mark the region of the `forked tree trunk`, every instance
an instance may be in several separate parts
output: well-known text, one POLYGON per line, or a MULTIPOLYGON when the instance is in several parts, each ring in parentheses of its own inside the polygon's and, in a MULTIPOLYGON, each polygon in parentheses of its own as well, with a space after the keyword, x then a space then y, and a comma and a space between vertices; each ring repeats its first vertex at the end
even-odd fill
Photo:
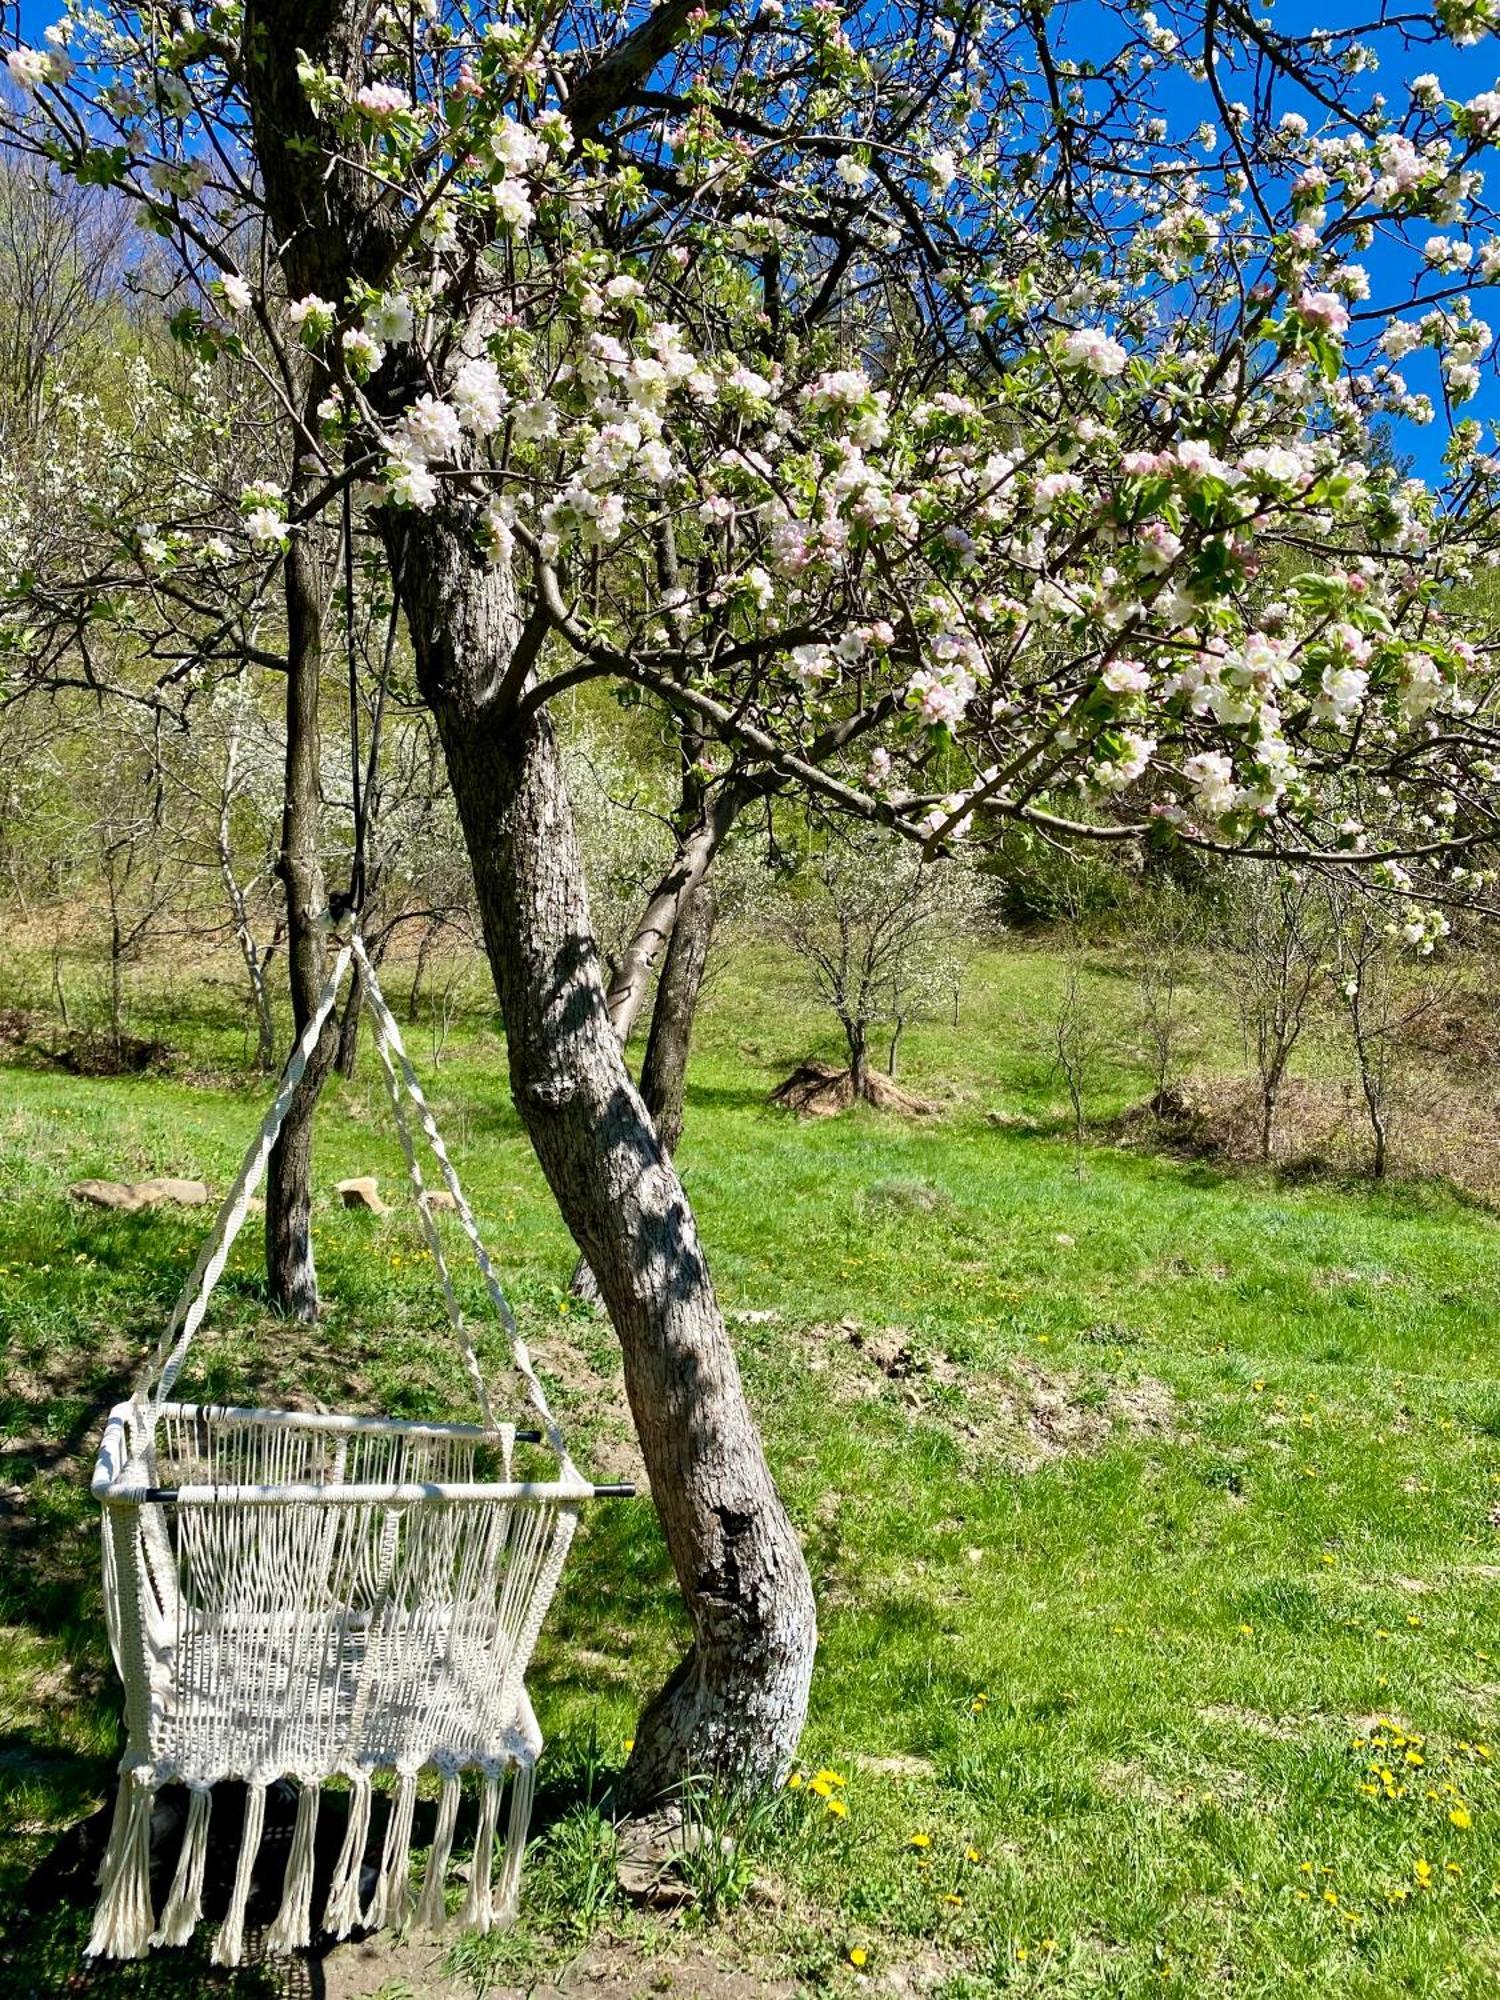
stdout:
POLYGON ((702 988, 716 914, 716 893, 711 875, 706 875, 681 904, 660 975, 641 1075, 641 1095, 663 1146, 669 1154, 676 1154, 683 1130, 686 1075, 699 996, 702 988))
POLYGON ((774 1783, 791 1761, 804 1721, 817 1636, 808 1568, 763 1456, 684 1191, 629 1076, 610 1016, 590 927, 584 872, 551 727, 544 715, 498 714, 494 695, 515 642, 515 601, 506 577, 478 566, 459 535, 434 516, 391 524, 402 545, 398 569, 423 692, 435 714, 474 875, 485 941, 504 1017, 513 1097, 568 1227, 595 1273, 623 1352, 625 1385, 658 1512, 693 1627, 693 1648, 639 1722, 624 1784, 631 1803, 648 1804, 691 1774, 725 1773, 741 1783, 774 1783))
MULTIPOLYGON (((326 972, 325 941, 319 918, 327 903, 319 849, 321 814, 318 695, 321 660, 322 588, 316 557, 301 534, 294 537, 285 562, 288 633, 285 783, 281 847, 277 866, 286 896, 288 963, 295 1039, 314 1015, 326 972)), ((318 1292, 311 1234, 312 1118, 334 1054, 336 1029, 328 1023, 291 1103, 267 1168, 265 1234, 268 1292, 274 1308, 302 1321, 317 1317, 318 1292)))

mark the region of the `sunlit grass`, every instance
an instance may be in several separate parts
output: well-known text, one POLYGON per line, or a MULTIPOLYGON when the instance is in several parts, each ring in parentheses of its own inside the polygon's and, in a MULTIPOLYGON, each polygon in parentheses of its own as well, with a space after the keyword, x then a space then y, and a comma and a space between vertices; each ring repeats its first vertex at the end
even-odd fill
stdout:
MULTIPOLYGON (((903 1046, 904 1079, 943 1106, 937 1120, 892 1124, 868 1112, 801 1126, 765 1107, 766 1092, 803 1056, 837 1049, 772 961, 740 961, 713 993, 693 1074, 681 1163, 726 1305, 753 1401, 818 1585, 824 1639, 801 1772, 752 1841, 763 1888, 727 1920, 726 1945, 815 1990, 924 1965, 949 2000, 1003 1993, 1472 1994, 1500 1991, 1500 1271, 1495 1222, 1439 1188, 1282 1183, 1096 1144, 1076 1177, 1044 1051, 1053 963, 1021 952, 986 959, 955 1026, 914 1029, 903 1046), (902 1332, 911 1361, 889 1377, 853 1350, 847 1323, 902 1332)), ((257 1109, 257 1091, 174 1076, 86 1083, 38 1070, 7 1070, 0 1122, 0 1332, 13 1546, 0 1583, 0 1772, 12 1894, 66 1824, 104 1795, 116 1709, 99 1616, 86 1466, 99 1407, 123 1385, 191 1259, 201 1216, 104 1217, 65 1202, 66 1181, 85 1173, 200 1172, 222 1187, 257 1109)), ((517 1938, 462 1953, 475 1976, 567 1948, 593 1924, 632 1923, 614 1890, 598 1803, 640 1707, 682 1640, 669 1569, 646 1504, 595 1509, 539 1652, 534 1685, 551 1744, 532 1915, 517 1938)), ((344 1407, 462 1411, 462 1388, 411 1218, 346 1215, 328 1196, 340 1174, 374 1170, 394 1196, 400 1169, 373 1075, 335 1090, 320 1130, 318 1241, 329 1312, 313 1337, 291 1335, 263 1313, 253 1240, 237 1249, 197 1376, 213 1394, 297 1387, 344 1407)), ((538 1357, 609 1373, 612 1341, 565 1297, 572 1252, 507 1100, 501 1044, 481 1007, 456 1028, 431 1090, 538 1357)), ((231 1072, 240 1028, 178 1006, 199 1074, 231 1072)), ((561 1398, 589 1450, 606 1442, 600 1403, 564 1364, 561 1398)), ((1145 1080, 1125 1064, 1100 1086, 1101 1117, 1140 1097, 1145 1080)), ((1094 991, 1128 1037, 1129 983, 1101 970, 1094 991)), ((66 1963, 77 1926, 48 1947, 66 1963)))

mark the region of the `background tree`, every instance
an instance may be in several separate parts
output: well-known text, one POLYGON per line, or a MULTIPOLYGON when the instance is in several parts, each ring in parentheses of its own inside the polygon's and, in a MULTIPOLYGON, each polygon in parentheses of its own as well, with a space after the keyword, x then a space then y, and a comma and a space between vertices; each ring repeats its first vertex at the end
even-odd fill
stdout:
POLYGON ((838 1020, 847 1046, 851 1096, 870 1099, 871 1037, 877 1026, 891 1029, 890 1068, 894 1075, 895 1046, 908 1021, 948 1010, 975 938, 983 903, 982 885, 964 861, 927 861, 919 851, 877 830, 833 826, 823 829, 818 847, 800 866, 778 896, 772 932, 795 953, 810 977, 813 990, 838 1020))
POLYGON ((1276 1151, 1278 1111, 1291 1060, 1308 1022, 1327 965, 1331 941, 1321 883, 1308 871, 1236 869, 1225 917, 1225 943, 1235 965, 1236 991, 1247 1049, 1255 1064, 1259 1091, 1258 1143, 1261 1160, 1270 1163, 1276 1151))

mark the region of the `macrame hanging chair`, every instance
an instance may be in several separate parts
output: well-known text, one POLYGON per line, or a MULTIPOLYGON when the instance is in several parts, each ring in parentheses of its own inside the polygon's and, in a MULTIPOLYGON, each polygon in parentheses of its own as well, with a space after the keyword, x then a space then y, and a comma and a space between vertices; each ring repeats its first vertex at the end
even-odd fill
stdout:
POLYGON ((264 1943, 274 1953, 309 1945, 316 1927, 341 1938, 357 1927, 443 1926, 446 1880, 465 1779, 478 1794, 477 1828, 461 1924, 484 1931, 515 1915, 540 1734, 523 1679, 585 1499, 632 1490, 590 1485, 571 1461, 361 940, 340 944, 329 977, 165 1330, 127 1399, 109 1413, 91 1487, 102 1508, 104 1594, 110 1642, 124 1691, 127 1741, 88 1954, 127 1959, 190 1940, 201 1916, 213 1786, 242 1780, 246 1800, 230 1903, 211 1952, 218 1965, 239 1963, 269 1784, 289 1778, 300 1788, 280 1907, 264 1943), (479 1423, 406 1422, 383 1417, 188 1404, 168 1400, 351 961, 358 972, 422 1230, 479 1412, 479 1423), (456 1297, 419 1163, 411 1114, 433 1156, 504 1332, 537 1428, 498 1422, 456 1297), (183 1842, 164 1908, 153 1911, 150 1874, 151 1818, 157 1790, 175 1781, 189 1791, 183 1842), (331 1780, 348 1788, 347 1828, 322 1911, 313 1910, 316 1823, 322 1789, 331 1780), (410 1895, 409 1847, 419 1778, 427 1771, 440 1789, 435 1831, 419 1896, 410 1895), (393 1780, 373 1895, 362 1891, 375 1776, 393 1780), (517 1480, 511 1460, 517 1438, 549 1446, 556 1473, 544 1481, 517 1480))

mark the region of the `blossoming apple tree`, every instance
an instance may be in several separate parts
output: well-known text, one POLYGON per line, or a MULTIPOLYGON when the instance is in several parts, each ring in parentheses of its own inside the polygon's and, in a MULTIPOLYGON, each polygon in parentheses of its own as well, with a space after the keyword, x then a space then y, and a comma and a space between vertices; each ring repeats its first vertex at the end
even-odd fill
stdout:
MULTIPOLYGON (((625 977, 643 982, 742 798, 787 787, 938 850, 1001 824, 1062 841, 1158 842, 1383 870, 1398 890, 1469 893, 1494 833, 1493 682, 1455 594, 1490 528, 1496 470, 1470 417, 1492 342, 1475 293, 1500 273, 1484 179, 1500 93, 1446 89, 1437 72, 1490 32, 1493 0, 1440 0, 1435 13, 1289 36, 1237 0, 1144 11, 1116 0, 1013 7, 781 0, 455 5, 446 0, 245 0, 245 5, 77 6, 9 65, 28 98, 17 131, 72 175, 113 188, 175 254, 190 301, 176 324, 207 353, 257 330, 293 445, 291 477, 248 483, 230 534, 286 566, 289 626, 312 617, 319 583, 299 555, 345 494, 383 547, 448 763, 505 1018, 515 1101, 623 1344, 627 1389, 694 1634, 690 1653, 637 1728, 629 1781, 646 1798, 692 1770, 769 1777, 790 1758, 805 1711, 816 1629, 805 1566, 750 1424, 687 1198, 629 1079, 600 978, 547 702, 589 679, 679 718, 689 778, 680 857, 646 913, 625 977), (1436 484, 1404 475, 1371 428, 1435 422, 1450 433, 1436 484)), ((1435 904, 1412 903, 1420 939, 1441 925, 1435 904)))

